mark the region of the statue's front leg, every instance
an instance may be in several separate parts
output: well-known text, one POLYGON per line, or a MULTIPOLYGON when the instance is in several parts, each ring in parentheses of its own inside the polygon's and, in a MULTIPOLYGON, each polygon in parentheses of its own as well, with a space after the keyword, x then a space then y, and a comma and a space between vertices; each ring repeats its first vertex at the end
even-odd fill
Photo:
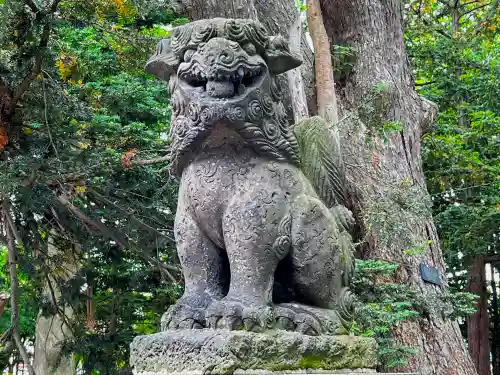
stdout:
POLYGON ((229 270, 224 265, 224 259, 220 250, 200 229, 181 198, 178 205, 174 228, 178 254, 180 259, 185 281, 185 292, 175 305, 171 306, 162 319, 162 329, 173 328, 202 328, 206 326, 205 317, 205 309, 215 300, 221 299, 227 289, 227 284, 229 270))
MULTIPOLYGON (((286 237, 281 235, 282 226, 279 225, 287 215, 287 205, 281 192, 266 191, 242 193, 236 195, 229 204, 223 219, 224 240, 231 270, 231 276, 229 292, 224 299, 212 303, 207 312, 207 320, 209 327, 214 328, 240 329, 244 327, 248 330, 257 331, 264 330, 272 321, 272 291, 275 271, 280 260, 288 254, 289 248, 286 237)), ((290 228, 285 228, 288 233, 290 228)))

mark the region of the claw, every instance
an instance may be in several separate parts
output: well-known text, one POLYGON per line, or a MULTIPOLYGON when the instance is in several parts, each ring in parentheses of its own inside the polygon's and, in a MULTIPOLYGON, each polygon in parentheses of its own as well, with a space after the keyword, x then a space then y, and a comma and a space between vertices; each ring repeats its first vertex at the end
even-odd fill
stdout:
POLYGON ((297 326, 296 331, 302 333, 306 335, 317 336, 321 333, 321 326, 318 321, 311 316, 306 314, 298 314, 296 320, 298 322, 297 326))
POLYGON ((229 316, 229 317, 222 318, 219 322, 220 324, 220 328, 232 330, 240 330, 244 328, 244 324, 242 319, 239 317, 233 317, 229 316))
POLYGON ((296 327, 293 321, 293 320, 290 319, 286 317, 278 317, 276 323, 276 328, 279 329, 289 331, 295 331, 296 327))
POLYGON ((210 328, 214 329, 218 328, 218 323, 221 318, 220 316, 210 316, 206 318, 207 323, 207 327, 210 328))

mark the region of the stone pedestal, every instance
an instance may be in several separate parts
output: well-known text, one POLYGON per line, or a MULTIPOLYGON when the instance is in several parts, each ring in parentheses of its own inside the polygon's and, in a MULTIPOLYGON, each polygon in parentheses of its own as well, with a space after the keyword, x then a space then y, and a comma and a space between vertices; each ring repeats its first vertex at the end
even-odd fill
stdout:
POLYGON ((146 336, 136 337, 131 345, 131 363, 137 375, 233 374, 314 373, 342 374, 374 373, 377 362, 377 345, 373 339, 347 336, 309 336, 294 332, 278 331, 259 333, 240 331, 201 329, 203 330, 173 330, 146 336))

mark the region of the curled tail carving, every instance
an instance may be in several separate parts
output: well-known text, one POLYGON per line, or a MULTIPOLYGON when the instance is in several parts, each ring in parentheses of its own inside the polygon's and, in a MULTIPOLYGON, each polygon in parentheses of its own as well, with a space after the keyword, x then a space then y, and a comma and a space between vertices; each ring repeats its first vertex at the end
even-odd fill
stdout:
POLYGON ((349 231, 355 223, 351 213, 346 207, 346 181, 341 152, 327 121, 319 116, 305 119, 295 125, 294 130, 300 152, 300 162, 302 171, 311 182, 319 197, 330 210, 336 221, 340 232, 340 237, 338 241, 338 249, 340 253, 343 288, 337 297, 337 305, 343 326, 349 330, 355 315, 356 297, 348 290, 354 274, 354 245, 349 231))
POLYGON ((327 122, 322 118, 317 116, 303 120, 294 126, 294 132, 299 145, 301 169, 313 185, 320 199, 324 202, 327 207, 331 208, 337 205, 345 205, 346 200, 345 183, 345 177, 340 150, 336 142, 327 122))

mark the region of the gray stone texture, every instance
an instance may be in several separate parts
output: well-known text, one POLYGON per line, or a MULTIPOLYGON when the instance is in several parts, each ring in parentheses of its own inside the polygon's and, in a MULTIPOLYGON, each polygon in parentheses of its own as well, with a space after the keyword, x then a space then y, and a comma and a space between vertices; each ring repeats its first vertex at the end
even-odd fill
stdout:
POLYGON ((297 371, 326 370, 359 369, 373 369, 377 364, 377 345, 373 339, 350 336, 309 336, 294 332, 278 331, 259 333, 240 331, 203 329, 199 330, 173 330, 135 338, 131 346, 131 363, 137 374, 171 375, 184 374, 203 374, 264 373, 271 371, 297 371))
POLYGON ((165 313, 161 329, 212 328, 261 332, 270 329, 283 329, 312 335, 341 333, 351 326, 354 309, 353 297, 348 288, 354 269, 353 245, 348 231, 353 223, 352 216, 344 205, 343 174, 340 159, 335 156, 331 134, 325 121, 316 117, 296 125, 294 131, 287 122, 281 96, 283 79, 280 74, 299 66, 301 61, 292 54, 283 38, 270 36, 259 22, 251 20, 213 19, 194 22, 174 29, 172 38, 162 40, 145 70, 168 82, 172 93, 171 172, 181 180, 174 231, 185 281, 185 294, 165 313))

